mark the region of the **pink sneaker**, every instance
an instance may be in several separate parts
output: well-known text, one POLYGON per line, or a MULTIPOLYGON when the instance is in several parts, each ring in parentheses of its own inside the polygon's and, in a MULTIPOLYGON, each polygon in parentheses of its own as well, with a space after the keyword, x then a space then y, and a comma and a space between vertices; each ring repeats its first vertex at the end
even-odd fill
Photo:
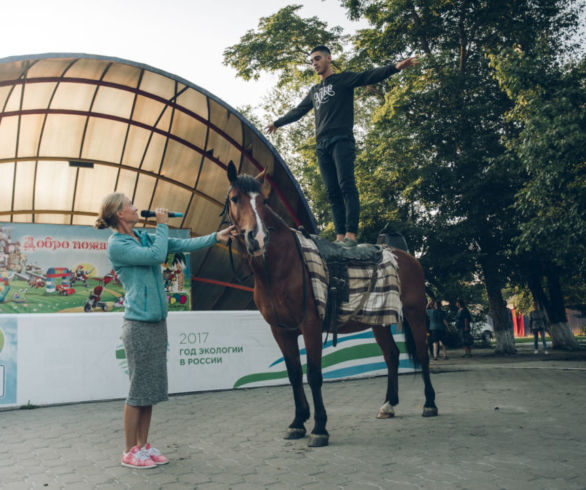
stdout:
POLYGON ((150 458, 148 453, 137 445, 136 445, 127 453, 123 453, 121 463, 124 466, 137 469, 145 469, 154 468, 158 465, 150 458))
POLYGON ((157 449, 151 446, 148 442, 143 449, 153 462, 158 465, 163 465, 169 463, 169 460, 157 449))

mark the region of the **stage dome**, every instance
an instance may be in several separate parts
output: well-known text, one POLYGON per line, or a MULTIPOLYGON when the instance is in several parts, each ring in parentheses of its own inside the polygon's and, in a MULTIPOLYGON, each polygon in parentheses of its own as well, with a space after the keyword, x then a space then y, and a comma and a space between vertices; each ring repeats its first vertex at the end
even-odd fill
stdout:
MULTIPOLYGON (((234 109, 207 91, 184 79, 149 66, 121 59, 83 54, 45 54, 0 59, 0 221, 76 225, 93 225, 102 196, 114 190, 128 195, 139 209, 166 208, 184 213, 184 218, 171 220, 173 226, 190 229, 192 236, 200 236, 217 230, 221 225, 221 213, 228 187, 225 169, 231 160, 243 172, 254 175, 266 168, 269 176, 266 184, 270 205, 292 225, 302 225, 315 233, 315 222, 299 186, 278 153, 256 128, 234 109)), ((238 309, 254 307, 250 293, 251 279, 243 288, 233 275, 226 247, 218 246, 192 255, 193 303, 194 309, 238 309)), ((155 223, 142 222, 138 226, 151 226, 155 223)), ((239 276, 246 272, 238 267, 239 276)))

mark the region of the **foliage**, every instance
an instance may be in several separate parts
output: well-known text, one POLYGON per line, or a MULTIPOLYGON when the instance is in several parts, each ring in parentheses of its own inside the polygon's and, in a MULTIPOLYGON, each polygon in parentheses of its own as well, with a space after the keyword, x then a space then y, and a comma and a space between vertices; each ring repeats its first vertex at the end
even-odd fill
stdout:
MULTIPOLYGON (((451 301, 457 296, 502 310, 502 318, 495 321, 505 324, 501 290, 510 279, 523 283, 528 253, 536 257, 560 243, 551 236, 564 230, 563 251, 545 260, 559 265, 571 255, 582 258, 576 243, 584 243, 583 206, 579 206, 584 179, 584 160, 568 158, 571 152, 584 145, 583 110, 577 91, 584 89, 582 64, 569 75, 551 65, 532 66, 529 54, 514 72, 514 46, 533 56, 545 44, 551 53, 559 53, 576 27, 579 13, 576 1, 554 0, 477 1, 413 0, 341 0, 352 18, 365 17, 373 27, 359 31, 353 38, 353 50, 341 54, 348 37, 315 18, 301 19, 294 5, 260 20, 258 30, 247 33, 238 44, 225 50, 225 59, 243 78, 257 77, 264 70, 279 74, 279 83, 266 102, 267 124, 296 104, 307 92, 313 76, 304 60, 313 45, 327 43, 337 54, 338 68, 360 70, 396 61, 412 53, 421 53, 419 66, 356 93, 357 177, 361 201, 361 240, 374 241, 379 230, 389 222, 406 235, 411 248, 421 259, 432 294, 451 301), (547 87, 553 88, 561 75, 569 77, 563 93, 533 92, 533 81, 546 66, 547 87), (557 155, 563 157, 552 174, 548 172, 557 155), (569 206, 570 216, 562 217, 562 206, 569 206), (478 291, 483 282, 487 291, 478 291), (565 166, 572 159, 570 171, 565 166)), ((314 156, 313 123, 309 117, 278 131, 273 140, 294 171, 310 201, 320 226, 329 231, 329 209, 314 156)))
POLYGON ((258 30, 249 30, 241 39, 239 43, 224 50, 224 63, 236 69, 237 75, 246 80, 258 79, 263 71, 279 73, 278 87, 293 86, 299 88, 308 82, 313 76, 313 71, 308 61, 309 52, 315 46, 324 44, 329 46, 332 51, 340 50, 349 37, 342 35, 342 28, 338 26, 328 29, 327 23, 321 21, 316 17, 304 19, 295 13, 303 6, 299 5, 291 5, 283 8, 273 15, 259 19, 258 30))
MULTIPOLYGON (((386 186, 372 185, 374 189, 394 189, 400 193, 395 202, 421 231, 420 259, 431 284, 446 298, 453 294, 442 285, 454 285, 454 277, 460 278, 462 294, 467 294, 463 284, 472 285, 481 277, 493 296, 492 307, 502 302, 499 291, 518 269, 519 254, 529 249, 519 249, 519 244, 533 244, 532 252, 545 250, 531 236, 541 224, 541 234, 560 245, 542 220, 553 217, 560 227, 559 214, 568 208, 573 216, 564 221, 575 223, 574 231, 564 238, 560 263, 567 263, 567 253, 583 260, 585 254, 577 250, 585 240, 576 238, 585 228, 580 217, 583 207, 568 204, 567 193, 572 195, 570 201, 585 202, 577 187, 584 177, 578 171, 557 183, 568 188, 553 200, 550 212, 532 226, 529 214, 519 212, 527 191, 535 199, 537 183, 524 163, 524 155, 514 149, 510 142, 519 140, 524 125, 510 114, 515 111, 515 103, 494 80, 488 54, 519 46, 534 53, 547 40, 548 48, 557 54, 577 25, 579 10, 574 2, 548 1, 518 2, 368 1, 349 0, 344 2, 353 17, 364 16, 372 23, 373 29, 361 32, 356 42, 358 51, 371 56, 388 57, 387 50, 397 54, 421 50, 425 55, 419 72, 405 74, 401 84, 394 85, 387 94, 385 103, 375 114, 375 130, 369 134, 371 159, 386 155, 390 163, 378 158, 378 163, 389 168, 383 172, 393 183, 386 186)), ((552 136, 576 142, 586 132, 574 119, 565 138, 554 130, 552 136)), ((573 110, 560 119, 560 128, 579 112, 573 110)), ((541 133, 552 129, 546 123, 534 132, 536 143, 541 133)), ((542 177, 548 177, 547 165, 542 165, 542 177)), ((556 103, 563 110, 569 110, 568 104, 556 103)))
POLYGON ((398 214, 415 228, 415 242, 428 279, 441 296, 453 300, 458 294, 455 287, 465 296, 466 285, 477 286, 479 277, 476 273, 481 254, 491 255, 501 267, 505 259, 498 254, 512 232, 508 220, 516 188, 515 176, 511 171, 512 166, 498 132, 511 131, 503 117, 511 104, 488 74, 488 65, 477 39, 482 39, 482 14, 471 8, 457 16, 452 5, 433 1, 433 9, 414 9, 404 2, 364 2, 364 13, 375 27, 367 33, 362 31, 359 48, 367 53, 388 49, 396 54, 421 48, 427 55, 421 61, 420 69, 403 73, 401 83, 392 85, 374 118, 375 130, 369 134, 367 142, 368 159, 379 168, 371 174, 380 180, 372 187, 387 189, 389 194, 394 194, 398 214), (457 35, 458 23, 467 33, 457 35), (391 185, 380 185, 390 177, 391 185))
POLYGON ((512 300, 512 303, 516 311, 517 312, 524 315, 528 315, 533 309, 533 304, 534 300, 530 290, 526 287, 517 285, 510 287, 506 288, 504 292, 506 296, 512 300))
POLYGON ((553 53, 544 46, 529 55, 520 48, 503 50, 499 55, 492 58, 498 80, 515 105, 508 114, 509 118, 519 124, 521 130, 517 136, 508 140, 507 144, 519 157, 527 177, 518 193, 515 208, 520 217, 520 233, 517 242, 519 252, 531 253, 547 251, 548 259, 565 269, 582 271, 582 282, 586 277, 586 184, 586 60, 567 66, 560 66, 553 53))

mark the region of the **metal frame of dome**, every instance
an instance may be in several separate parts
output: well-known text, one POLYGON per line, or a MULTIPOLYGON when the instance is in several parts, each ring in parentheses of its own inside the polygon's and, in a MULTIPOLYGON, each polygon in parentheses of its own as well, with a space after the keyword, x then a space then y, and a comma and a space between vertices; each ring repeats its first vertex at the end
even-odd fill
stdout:
MULTIPOLYGON (((112 57, 73 53, 50 53, 0 59, 0 221, 81 225, 93 225, 101 197, 117 189, 127 194, 139 208, 150 209, 165 207, 185 214, 177 227, 190 229, 193 236, 210 233, 221 226, 220 214, 228 187, 225 171, 229 161, 233 161, 241 171, 253 175, 267 168, 266 190, 270 204, 291 225, 302 225, 311 232, 316 232, 315 221, 297 182, 276 150, 257 129, 233 108, 207 91, 184 79, 147 65, 112 57)), ((213 254, 218 255, 215 250, 200 259, 193 273, 198 277, 213 254)), ((231 276, 222 265, 221 278, 209 279, 230 287, 231 276)), ((217 265, 226 257, 217 257, 212 263, 217 265)), ((146 227, 153 223, 141 222, 146 227)))

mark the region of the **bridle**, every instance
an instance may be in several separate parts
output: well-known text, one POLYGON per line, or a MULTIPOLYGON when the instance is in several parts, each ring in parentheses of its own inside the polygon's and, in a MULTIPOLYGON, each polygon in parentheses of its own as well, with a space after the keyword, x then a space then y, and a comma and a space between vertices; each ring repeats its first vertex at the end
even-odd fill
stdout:
MULTIPOLYGON (((220 225, 226 224, 229 226, 235 225, 237 230, 239 231, 239 235, 243 236, 243 232, 240 229, 238 224, 233 222, 230 216, 229 209, 229 194, 232 187, 231 186, 226 197, 224 207, 222 211, 219 216, 223 218, 223 219, 220 225)), ((249 278, 253 276, 253 272, 242 278, 238 276, 234 262, 233 254, 232 249, 232 244, 233 240, 231 236, 228 240, 227 245, 229 253, 230 262, 232 271, 236 279, 240 284, 244 285, 249 278)), ((269 233, 267 229, 267 241, 269 233)), ((246 249, 245 244, 244 247, 246 249)))
MULTIPOLYGON (((270 269, 267 262, 267 252, 270 242, 270 233, 276 229, 272 227, 266 227, 266 235, 264 249, 262 255, 262 264, 265 275, 265 279, 269 292, 270 299, 277 327, 289 330, 298 330, 305 320, 307 315, 307 287, 305 277, 305 271, 303 255, 298 239, 294 236, 296 247, 300 261, 302 270, 303 298, 303 307, 302 305, 303 314, 301 320, 294 326, 289 326, 281 323, 275 304, 272 283, 270 273, 270 269)), ((233 222, 230 216, 229 207, 229 194, 232 187, 229 188, 225 202, 224 209, 220 215, 223 219, 222 224, 235 225, 241 237, 243 234, 238 224, 233 222)), ((243 279, 239 278, 235 268, 232 249, 232 238, 230 238, 227 245, 229 250, 229 254, 232 271, 236 278, 241 283, 251 277, 253 273, 247 276, 243 279)), ((253 256, 251 260, 255 260, 253 256)), ((247 245, 244 245, 245 250, 247 245)))

